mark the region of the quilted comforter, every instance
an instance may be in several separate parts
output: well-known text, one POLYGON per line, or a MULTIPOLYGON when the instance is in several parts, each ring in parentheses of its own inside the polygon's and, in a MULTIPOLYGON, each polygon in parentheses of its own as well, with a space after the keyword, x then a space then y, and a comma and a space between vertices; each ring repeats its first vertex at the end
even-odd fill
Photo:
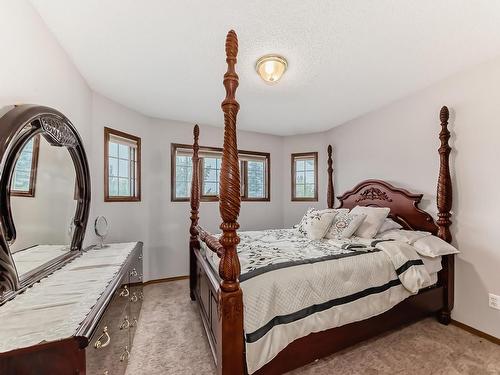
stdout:
MULTIPOLYGON (((313 332, 318 332, 368 318, 383 313, 419 290, 435 282, 426 270, 420 257, 411 245, 390 240, 363 239, 355 237, 342 240, 310 240, 293 229, 239 232, 241 241, 237 248, 241 266, 241 287, 243 291, 245 340, 248 372, 253 373, 271 360, 290 343, 313 332)), ((217 271, 219 259, 214 253, 205 248, 203 243, 202 248, 213 268, 217 271)))

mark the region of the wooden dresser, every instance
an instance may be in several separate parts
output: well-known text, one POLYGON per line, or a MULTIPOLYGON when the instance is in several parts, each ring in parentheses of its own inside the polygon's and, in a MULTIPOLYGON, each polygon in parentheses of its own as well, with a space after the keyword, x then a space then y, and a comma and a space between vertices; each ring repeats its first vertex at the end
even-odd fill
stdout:
MULTIPOLYGON (((74 335, 11 350, 0 354, 0 375, 63 375, 68 374, 117 375, 125 373, 138 323, 142 303, 144 296, 142 288, 142 242, 128 244, 113 244, 109 247, 116 252, 122 247, 125 254, 121 265, 110 281, 102 286, 103 292, 83 320, 76 328, 74 335)), ((50 278, 56 276, 58 272, 63 272, 79 259, 85 260, 94 251, 100 256, 105 255, 108 249, 86 251, 75 260, 45 279, 50 282, 50 278)), ((97 269, 108 260, 104 258, 90 263, 97 269)), ((23 296, 20 295, 0 308, 0 317, 2 310, 23 296)), ((75 267, 76 271, 84 270, 85 266, 75 267)), ((61 304, 65 303, 65 296, 61 294, 61 304)), ((85 291, 82 291, 82 300, 85 299, 85 291)), ((47 299, 51 290, 47 290, 47 299)), ((22 294, 29 294, 29 289, 22 294)), ((43 290, 43 279, 40 284, 43 290)), ((58 327, 52 327, 57 331, 58 327)))

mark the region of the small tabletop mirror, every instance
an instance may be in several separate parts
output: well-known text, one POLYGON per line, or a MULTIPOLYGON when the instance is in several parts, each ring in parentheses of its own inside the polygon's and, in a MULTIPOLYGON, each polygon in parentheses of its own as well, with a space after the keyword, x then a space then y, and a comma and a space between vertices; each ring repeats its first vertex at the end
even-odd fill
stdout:
POLYGON ((109 227, 106 217, 102 216, 98 216, 95 221, 94 229, 96 234, 99 238, 100 242, 96 247, 96 248, 100 249, 108 246, 104 244, 104 240, 108 233, 109 227))

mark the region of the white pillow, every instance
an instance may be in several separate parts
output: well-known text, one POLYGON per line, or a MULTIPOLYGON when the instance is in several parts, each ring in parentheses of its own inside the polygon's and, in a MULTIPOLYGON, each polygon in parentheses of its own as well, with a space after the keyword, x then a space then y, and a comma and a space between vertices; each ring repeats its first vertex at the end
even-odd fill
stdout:
POLYGON ((413 246, 420 255, 433 258, 444 255, 460 253, 457 249, 443 240, 436 236, 432 235, 428 232, 405 230, 391 230, 383 233, 377 238, 386 239, 384 240, 391 239, 407 243, 413 246))
POLYGON ((404 228, 400 224, 389 218, 386 218, 384 221, 377 234, 380 234, 389 230, 398 229, 404 228))
POLYGON ((328 239, 343 239, 351 237, 359 226, 361 225, 366 216, 365 214, 360 214, 358 215, 343 211, 338 213, 334 218, 331 226, 325 236, 328 239))
POLYGON ((352 214, 365 214, 366 217, 355 233, 356 236, 364 238, 372 238, 376 235, 390 212, 389 208, 376 207, 372 207, 356 206, 351 211, 352 214))
POLYGON ((433 235, 430 235, 417 240, 413 244, 416 250, 420 255, 429 257, 434 258, 440 256, 460 253, 457 249, 445 241, 438 237, 433 235))
POLYGON ((429 236, 432 234, 429 232, 420 231, 406 230, 391 230, 381 233, 378 238, 386 240, 391 239, 397 241, 401 241, 413 245, 415 241, 427 236, 429 236))
POLYGON ((299 232, 306 236, 308 238, 314 240, 318 240, 323 238, 329 229, 336 214, 334 212, 326 210, 320 211, 314 210, 308 212, 303 220, 299 229, 299 232))

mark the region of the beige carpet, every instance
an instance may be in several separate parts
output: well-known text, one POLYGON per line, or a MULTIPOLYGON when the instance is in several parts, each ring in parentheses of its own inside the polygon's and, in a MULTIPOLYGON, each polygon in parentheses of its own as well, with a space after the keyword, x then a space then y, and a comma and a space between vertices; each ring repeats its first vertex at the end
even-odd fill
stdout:
MULTIPOLYGON (((400 330, 392 332, 330 356, 295 371, 289 374, 423 374, 500 374, 500 346, 496 345, 453 326, 444 326, 431 319, 426 319, 400 330)), ((178 281, 147 286, 145 290, 145 299, 127 373, 129 375, 145 374, 150 375, 201 375, 214 373, 213 362, 196 307, 189 299, 187 281, 178 281)))

